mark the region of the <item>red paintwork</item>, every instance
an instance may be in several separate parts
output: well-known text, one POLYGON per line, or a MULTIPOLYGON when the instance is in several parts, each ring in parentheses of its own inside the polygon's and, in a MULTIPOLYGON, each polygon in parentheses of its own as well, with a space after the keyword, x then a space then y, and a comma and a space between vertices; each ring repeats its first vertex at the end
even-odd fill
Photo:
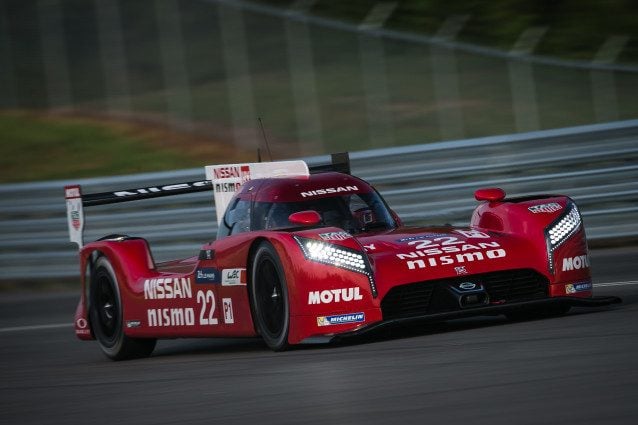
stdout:
POLYGON ((291 224, 302 226, 315 226, 321 223, 321 216, 315 211, 309 210, 311 211, 302 211, 291 214, 288 219, 291 224))
MULTIPOLYGON (((313 228, 291 231, 254 231, 226 237, 201 246, 202 252, 211 254, 209 259, 192 258, 154 265, 147 242, 141 239, 117 241, 99 241, 87 244, 80 252, 82 284, 86 286, 84 272, 93 253, 97 251, 110 259, 118 278, 123 306, 123 316, 125 333, 130 336, 164 338, 183 337, 252 336, 256 334, 252 318, 247 287, 252 249, 262 240, 270 241, 277 251, 283 266, 289 294, 290 314, 289 343, 296 344, 310 337, 331 335, 353 330, 383 320, 380 307, 383 297, 396 285, 458 276, 455 267, 463 266, 469 275, 507 269, 532 268, 550 280, 550 296, 591 297, 591 290, 567 295, 566 285, 591 280, 588 264, 586 236, 582 228, 554 252, 554 272, 549 268, 544 229, 565 211, 569 198, 561 196, 516 201, 500 200, 496 189, 480 192, 482 198, 490 201, 479 205, 472 216, 470 226, 463 228, 441 227, 422 228, 402 227, 348 237, 330 243, 366 252, 372 267, 378 294, 374 299, 368 278, 362 274, 307 260, 293 236, 322 240, 319 234, 344 231, 337 228, 313 228), (183 297, 148 299, 150 279, 178 279, 183 297), (348 301, 309 304, 309 292, 343 289, 361 295, 348 301), (365 322, 318 326, 318 317, 359 312, 365 312, 365 322), (217 271, 220 275, 224 269, 241 269, 232 280, 233 285, 223 285, 220 280, 198 283, 197 275, 217 271), (160 317, 171 310, 185 321, 183 325, 151 326, 152 313, 160 317), (527 207, 550 203, 560 204, 560 211, 533 213, 527 207), (231 299, 233 321, 225 320, 223 299, 231 299), (579 257, 577 269, 563 270, 563 262, 579 257), (213 298, 216 307, 211 311, 213 298)), ((336 195, 319 191, 329 188, 356 186, 357 191, 367 193, 374 191, 368 184, 352 176, 335 173, 325 173, 303 178, 264 179, 247 182, 236 196, 243 198, 274 202, 304 201, 303 192, 318 191, 311 196, 317 199, 336 195)), ((76 312, 76 334, 82 339, 92 338, 91 334, 77 326, 87 319, 85 288, 76 312)))
POLYGON ((484 189, 479 189, 475 191, 475 199, 479 201, 486 201, 495 202, 503 200, 505 197, 505 191, 499 188, 482 188, 484 189))

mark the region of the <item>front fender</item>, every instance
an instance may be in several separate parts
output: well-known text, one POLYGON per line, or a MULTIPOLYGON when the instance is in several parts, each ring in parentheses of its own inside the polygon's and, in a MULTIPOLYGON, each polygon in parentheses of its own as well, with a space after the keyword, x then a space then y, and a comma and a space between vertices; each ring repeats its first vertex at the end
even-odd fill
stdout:
MULTIPOLYGON (((335 334, 356 329, 364 325, 381 320, 380 300, 373 297, 370 280, 366 275, 331 265, 315 262, 306 258, 293 234, 279 234, 269 239, 277 251, 282 262, 287 283, 291 317, 288 341, 293 345, 311 337, 335 334), (329 319, 338 316, 348 318, 342 323, 334 323, 329 319), (347 316, 359 314, 355 317, 347 316)), ((347 244, 352 250, 355 246, 363 253, 363 249, 353 237, 347 244)), ((313 237, 312 232, 303 232, 304 237, 313 237)), ((325 233, 330 229, 320 229, 325 233)))

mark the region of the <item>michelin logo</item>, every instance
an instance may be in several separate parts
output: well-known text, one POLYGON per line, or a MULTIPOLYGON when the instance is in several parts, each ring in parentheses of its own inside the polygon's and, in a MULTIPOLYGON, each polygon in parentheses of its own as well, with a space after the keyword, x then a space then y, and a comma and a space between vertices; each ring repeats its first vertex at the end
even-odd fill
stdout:
POLYGON ((343 324, 365 322, 365 315, 362 311, 358 313, 354 313, 338 315, 326 316, 321 316, 317 317, 317 326, 326 326, 343 324))
POLYGON ((580 292, 587 291, 591 291, 592 289, 592 283, 589 281, 586 281, 582 282, 578 282, 573 284, 569 284, 565 285, 565 290, 566 294, 574 294, 580 292))

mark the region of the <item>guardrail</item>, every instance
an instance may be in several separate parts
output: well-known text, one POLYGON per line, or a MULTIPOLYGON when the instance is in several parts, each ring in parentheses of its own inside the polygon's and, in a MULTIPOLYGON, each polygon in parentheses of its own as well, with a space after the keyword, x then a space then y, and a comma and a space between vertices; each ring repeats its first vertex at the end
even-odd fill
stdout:
MULTIPOLYGON (((354 152, 350 155, 353 174, 372 182, 407 224, 467 224, 475 203, 472 192, 479 187, 500 186, 513 196, 534 193, 557 193, 569 195, 577 201, 583 214, 589 239, 595 241, 612 241, 620 237, 638 237, 638 120, 501 136, 354 152)), ((179 171, 66 181, 0 185, 0 275, 3 280, 71 277, 79 275, 75 245, 68 242, 63 185, 79 183, 87 193, 123 188, 152 186, 204 178, 203 167, 179 171)), ((86 208, 86 241, 112 233, 130 234, 147 238, 157 261, 194 255, 202 243, 215 238, 217 228, 211 192, 86 208)), ((327 160, 327 156, 305 158, 310 165, 327 160)))

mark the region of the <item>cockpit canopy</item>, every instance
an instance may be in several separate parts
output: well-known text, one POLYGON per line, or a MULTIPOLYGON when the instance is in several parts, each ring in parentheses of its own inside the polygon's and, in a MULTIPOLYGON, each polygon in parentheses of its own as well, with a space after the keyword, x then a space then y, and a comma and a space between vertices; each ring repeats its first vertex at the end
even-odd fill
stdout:
POLYGON ((302 211, 315 210, 320 216, 322 225, 341 228, 352 234, 366 232, 376 229, 388 229, 396 227, 396 223, 384 201, 376 191, 363 181, 350 175, 330 172, 295 178, 261 179, 248 182, 243 186, 231 202, 218 231, 218 239, 226 236, 250 231, 265 230, 278 230, 297 227, 287 219, 291 214, 302 211))

